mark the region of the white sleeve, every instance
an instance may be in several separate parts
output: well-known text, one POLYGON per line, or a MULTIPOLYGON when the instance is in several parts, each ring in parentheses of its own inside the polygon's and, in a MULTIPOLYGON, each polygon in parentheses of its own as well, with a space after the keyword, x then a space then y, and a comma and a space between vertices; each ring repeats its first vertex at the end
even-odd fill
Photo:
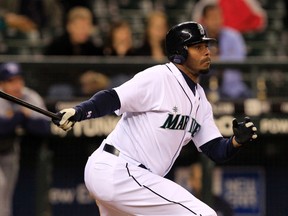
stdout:
POLYGON ((204 100, 203 107, 202 105, 203 117, 201 121, 201 128, 197 134, 193 139, 193 141, 199 151, 201 151, 200 148, 200 146, 216 138, 221 137, 222 137, 222 135, 219 130, 215 123, 213 113, 211 104, 207 101, 206 97, 203 95, 202 99, 204 100))
POLYGON ((118 95, 120 100, 121 105, 120 109, 115 112, 118 116, 125 112, 143 112, 159 108, 162 99, 164 94, 163 80, 161 76, 162 73, 158 70, 161 70, 161 66, 145 69, 144 71, 137 74, 131 79, 118 87, 114 88, 118 95))

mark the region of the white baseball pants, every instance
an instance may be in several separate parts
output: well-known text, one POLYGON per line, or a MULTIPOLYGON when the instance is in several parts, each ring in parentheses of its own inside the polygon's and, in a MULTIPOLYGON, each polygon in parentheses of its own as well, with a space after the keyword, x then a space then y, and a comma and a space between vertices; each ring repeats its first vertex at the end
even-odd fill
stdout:
POLYGON ((100 211, 101 216, 125 216, 129 215, 146 216, 190 216, 217 216, 216 212, 207 205, 195 197, 188 191, 174 182, 152 173, 148 170, 129 163, 119 156, 103 151, 103 143, 89 158, 85 168, 85 183, 87 188, 96 201, 100 211))

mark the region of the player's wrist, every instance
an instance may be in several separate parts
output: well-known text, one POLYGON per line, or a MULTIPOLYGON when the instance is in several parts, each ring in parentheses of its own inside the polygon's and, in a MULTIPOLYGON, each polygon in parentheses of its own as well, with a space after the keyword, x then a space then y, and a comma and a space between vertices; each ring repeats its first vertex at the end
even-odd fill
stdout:
POLYGON ((77 106, 72 108, 75 110, 75 115, 74 113, 73 120, 76 121, 81 121, 83 116, 83 112, 81 108, 82 107, 79 107, 77 106))
POLYGON ((235 136, 233 136, 232 139, 232 143, 233 147, 238 148, 242 146, 242 145, 237 142, 235 138, 235 136))

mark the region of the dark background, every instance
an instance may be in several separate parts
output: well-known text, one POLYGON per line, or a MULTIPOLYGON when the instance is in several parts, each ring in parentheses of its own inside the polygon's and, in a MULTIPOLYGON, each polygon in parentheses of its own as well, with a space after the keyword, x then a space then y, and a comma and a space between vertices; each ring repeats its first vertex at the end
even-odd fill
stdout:
MULTIPOLYGON (((21 147, 21 167, 14 199, 14 206, 15 216, 53 215, 57 216, 98 215, 97 208, 93 201, 80 205, 75 197, 71 203, 51 203, 51 188, 75 192, 79 185, 83 185, 83 172, 88 157, 100 144, 104 136, 87 137, 83 136, 77 137, 70 135, 63 137, 56 135, 52 135, 48 137, 24 137, 21 147)), ((259 167, 265 171, 266 194, 265 209, 267 216, 277 215, 281 216, 287 215, 287 201, 288 197, 287 184, 287 154, 288 150, 286 129, 280 129, 274 133, 262 132, 261 120, 266 119, 284 121, 288 121, 287 114, 281 108, 288 98, 288 92, 284 92, 284 97, 267 97, 264 101, 270 104, 271 109, 252 117, 259 131, 259 139, 252 144, 246 147, 230 161, 224 164, 213 164, 217 167, 235 166, 240 167, 259 167)), ((27 85, 35 89, 45 98, 49 110, 56 111, 55 105, 59 100, 52 100, 47 98, 47 90, 53 83, 62 82, 77 87, 77 76, 87 69, 93 69, 103 72, 112 78, 123 74, 126 78, 155 63, 151 60, 147 61, 138 58, 120 61, 112 58, 104 59, 98 58, 74 61, 68 61, 56 59, 47 58, 32 60, 18 59, 24 68, 27 85)), ((261 77, 267 70, 276 68, 285 72, 288 61, 280 60, 263 61, 255 59, 241 63, 229 63, 215 62, 214 68, 232 67, 246 68, 245 76, 257 95, 257 77, 261 77)), ((182 166, 187 166, 199 159, 199 154, 192 145, 188 145, 183 150, 174 167, 167 177, 173 179, 173 169, 182 166)), ((235 108, 233 113, 217 112, 216 119, 228 116, 242 117, 246 115, 245 110, 245 100, 229 101, 235 108)), ((278 89, 267 89, 267 91, 274 91, 278 89)))

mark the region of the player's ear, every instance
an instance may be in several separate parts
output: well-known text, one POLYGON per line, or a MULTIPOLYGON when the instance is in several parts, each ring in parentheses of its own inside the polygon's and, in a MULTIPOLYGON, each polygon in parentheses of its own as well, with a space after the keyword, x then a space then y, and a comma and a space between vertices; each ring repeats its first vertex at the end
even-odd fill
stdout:
POLYGON ((179 64, 183 64, 186 60, 188 56, 188 48, 187 46, 183 46, 180 50, 177 51, 177 54, 172 55, 170 60, 174 63, 179 64))

